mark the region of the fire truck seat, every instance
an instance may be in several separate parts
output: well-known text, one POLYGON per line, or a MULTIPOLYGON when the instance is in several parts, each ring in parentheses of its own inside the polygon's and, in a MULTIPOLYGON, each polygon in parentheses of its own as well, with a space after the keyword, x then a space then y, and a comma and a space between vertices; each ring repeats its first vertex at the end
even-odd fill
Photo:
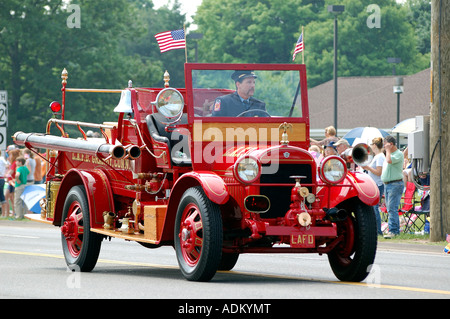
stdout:
MULTIPOLYGON (((147 115, 146 120, 149 131, 151 136, 155 141, 164 143, 168 145, 169 150, 171 154, 171 159, 173 164, 179 166, 188 166, 192 165, 188 141, 188 136, 171 131, 166 131, 166 124, 163 123, 167 121, 163 116, 157 113, 147 115)), ((187 114, 183 114, 182 119, 176 124, 187 124, 187 114)))

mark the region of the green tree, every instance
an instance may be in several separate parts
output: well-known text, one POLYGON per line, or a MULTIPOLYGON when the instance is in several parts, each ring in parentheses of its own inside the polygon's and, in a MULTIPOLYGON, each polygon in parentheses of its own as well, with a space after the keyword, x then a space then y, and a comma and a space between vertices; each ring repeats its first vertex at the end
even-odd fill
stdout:
MULTIPOLYGON (((379 9, 379 15, 375 16, 378 12, 374 10, 370 10, 369 5, 373 4, 374 0, 365 0, 359 1, 343 0, 339 3, 345 6, 345 11, 338 18, 338 61, 339 65, 338 76, 378 76, 391 74, 392 66, 387 61, 387 57, 399 57, 403 62, 397 66, 397 74, 411 74, 424 69, 429 66, 429 58, 424 58, 417 49, 415 41, 410 41, 414 38, 414 30, 407 18, 409 12, 407 8, 398 4, 393 0, 380 0, 376 2, 379 9), (378 17, 379 25, 373 23, 378 17)), ((305 46, 305 55, 309 73, 309 88, 332 78, 334 48, 333 47, 333 15, 325 10, 320 13, 318 19, 307 26, 305 31, 307 42, 305 46)), ((334 2, 326 0, 326 5, 334 2)))
POLYGON ((42 61, 41 55, 45 55, 49 61, 56 59, 57 55, 55 48, 55 37, 48 37, 44 30, 51 29, 57 29, 57 25, 61 22, 59 15, 60 11, 59 1, 54 0, 46 1, 26 1, 6 0, 0 3, 0 53, 1 76, 3 87, 9 91, 10 102, 9 109, 9 123, 12 128, 22 113, 24 118, 33 121, 24 104, 34 108, 38 108, 39 100, 44 94, 39 86, 47 84, 48 75, 51 74, 51 67, 42 61))
POLYGON ((416 46, 420 53, 424 55, 431 52, 431 0, 407 0, 405 5, 409 10, 409 21, 415 30, 416 40, 416 46))
MULTIPOLYGON (((295 43, 300 33, 300 27, 304 25, 305 53, 305 61, 308 71, 308 86, 312 87, 331 79, 333 72, 333 15, 326 10, 329 4, 336 4, 336 0, 310 1, 288 0, 283 1, 275 0, 255 1, 233 0, 224 2, 217 0, 204 0, 198 11, 194 21, 199 26, 198 31, 204 34, 203 40, 199 42, 200 61, 209 62, 290 63, 295 43)), ((395 0, 363 0, 359 1, 341 0, 337 3, 345 6, 345 12, 338 17, 339 25, 339 76, 375 76, 391 74, 392 67, 387 61, 387 57, 400 57, 402 62, 397 68, 397 73, 410 74, 429 67, 429 56, 421 54, 417 49, 415 38, 414 27, 410 22, 411 12, 408 6, 397 4, 395 0), (372 20, 377 12, 369 5, 375 5, 379 13, 380 25, 373 25, 372 20)), ((297 58, 295 63, 301 63, 301 59, 297 58)))
MULTIPOLYGON (((172 8, 165 7, 155 11, 151 0, 109 0, 106 5, 103 1, 85 0, 77 6, 75 1, 48 0, 2 0, 0 4, 0 87, 9 91, 9 121, 8 136, 19 130, 42 132, 48 119, 51 115, 48 105, 53 100, 61 100, 61 71, 66 67, 69 73, 68 87, 89 88, 107 88, 118 89, 126 87, 129 79, 133 80, 135 86, 161 86, 164 68, 172 67, 178 81, 184 85, 183 65, 184 61, 184 52, 178 53, 180 57, 175 64, 170 60, 170 53, 162 56, 153 35, 158 32, 182 27, 185 17, 179 13, 179 5, 176 1, 172 8)), ((66 119, 90 122, 94 119, 98 122, 115 120, 118 116, 112 112, 121 95, 108 94, 67 93, 66 106, 66 119)))
MULTIPOLYGON (((45 1, 17 0, 4 0, 0 11, 1 17, 0 51, 5 53, 0 63, 6 79, 5 86, 11 93, 9 112, 9 132, 34 129, 41 132, 50 114, 48 109, 49 101, 60 98, 60 73, 65 66, 70 72, 70 85, 88 87, 94 84, 112 85, 118 86, 120 71, 127 70, 127 66, 119 63, 117 43, 131 22, 127 12, 132 11, 126 0, 111 0, 108 7, 100 2, 91 0, 83 1, 76 19, 82 19, 78 27, 72 28, 68 22, 72 12, 67 7, 70 3, 54 0, 45 1)), ((99 100, 88 101, 80 98, 82 108, 67 107, 67 118, 74 114, 76 109, 78 121, 92 118, 92 110, 101 117, 105 112, 102 103, 94 103, 99 100)), ((77 102, 76 98, 67 105, 70 105, 77 102)))
POLYGON ((254 1, 232 0, 225 1, 217 0, 203 0, 193 21, 198 25, 198 32, 203 33, 204 37, 199 43, 200 60, 206 62, 213 62, 234 63, 238 62, 249 63, 286 63, 292 60, 292 53, 293 47, 300 33, 301 26, 307 24, 314 19, 315 1, 283 0, 274 0, 254 1))
POLYGON ((166 69, 170 74, 171 78, 170 85, 174 87, 184 87, 184 74, 185 50, 174 50, 163 53, 161 53, 154 35, 160 32, 179 29, 183 28, 186 18, 180 11, 181 6, 177 0, 170 6, 166 5, 156 10, 153 9, 153 2, 145 0, 135 0, 134 4, 138 10, 135 18, 143 24, 143 28, 139 35, 128 38, 123 41, 126 51, 126 57, 137 59, 142 66, 134 76, 133 81, 139 86, 148 86, 163 87, 163 75, 166 69))

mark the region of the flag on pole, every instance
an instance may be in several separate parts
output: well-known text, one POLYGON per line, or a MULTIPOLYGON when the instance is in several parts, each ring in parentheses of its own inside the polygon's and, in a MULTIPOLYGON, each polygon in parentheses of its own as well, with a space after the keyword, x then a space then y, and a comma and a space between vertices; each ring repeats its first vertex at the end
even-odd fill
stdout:
POLYGON ((178 29, 180 30, 168 31, 156 34, 155 37, 157 41, 160 48, 161 53, 171 50, 178 49, 185 49, 186 47, 186 42, 184 29, 178 29))
POLYGON ((296 56, 297 53, 302 52, 304 47, 303 42, 303 32, 302 32, 296 44, 295 49, 293 55, 293 61, 295 60, 296 56))

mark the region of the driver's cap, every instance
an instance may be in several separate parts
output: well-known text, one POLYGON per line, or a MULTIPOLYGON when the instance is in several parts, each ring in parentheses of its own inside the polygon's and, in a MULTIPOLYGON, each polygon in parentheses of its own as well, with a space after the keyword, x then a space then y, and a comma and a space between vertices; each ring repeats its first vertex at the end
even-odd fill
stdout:
POLYGON ((235 82, 240 81, 240 82, 244 79, 250 77, 257 78, 257 77, 253 71, 249 70, 237 70, 239 71, 235 71, 231 76, 231 77, 235 82))

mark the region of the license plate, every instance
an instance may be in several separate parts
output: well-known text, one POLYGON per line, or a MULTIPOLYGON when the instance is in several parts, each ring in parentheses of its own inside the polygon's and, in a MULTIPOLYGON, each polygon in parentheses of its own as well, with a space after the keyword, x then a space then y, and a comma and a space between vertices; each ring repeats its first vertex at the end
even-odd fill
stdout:
POLYGON ((290 235, 290 243, 291 247, 296 248, 315 248, 315 236, 311 234, 299 233, 294 233, 290 235))

